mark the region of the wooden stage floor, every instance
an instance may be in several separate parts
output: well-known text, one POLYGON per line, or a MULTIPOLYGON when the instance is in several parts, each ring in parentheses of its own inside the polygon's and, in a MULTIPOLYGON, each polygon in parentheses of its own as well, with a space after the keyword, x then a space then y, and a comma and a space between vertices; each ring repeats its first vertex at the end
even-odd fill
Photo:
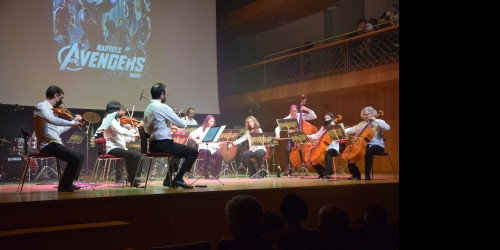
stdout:
POLYGON ((306 187, 317 186, 362 185, 380 183, 390 183, 399 182, 399 175, 395 181, 393 174, 376 174, 373 180, 362 180, 356 181, 347 179, 350 175, 333 176, 328 179, 318 179, 317 174, 313 173, 311 175, 303 176, 297 175, 276 177, 275 173, 271 173, 272 175, 265 178, 257 179, 251 179, 244 175, 234 175, 224 176, 218 179, 190 178, 184 178, 185 182, 196 187, 192 189, 170 188, 162 186, 163 178, 156 178, 148 181, 147 189, 126 187, 121 184, 115 184, 113 180, 108 181, 108 185, 103 181, 96 184, 92 184, 87 182, 88 177, 82 176, 82 184, 87 186, 72 193, 61 193, 57 192, 57 179, 30 182, 26 180, 21 195, 17 191, 19 181, 8 181, 0 182, 0 203, 43 201, 69 199, 79 199, 124 196, 147 195, 151 194, 192 193, 220 191, 231 191, 259 189, 301 188, 306 187))
MULTIPOLYGON (((244 175, 222 177, 218 180, 199 179, 194 185, 207 186, 190 189, 172 188, 162 187, 163 178, 154 180, 148 183, 147 189, 141 188, 122 187, 112 183, 95 186, 91 185, 72 193, 58 193, 55 182, 26 182, 21 194, 16 191, 18 182, 0 182, 0 240, 18 246, 20 239, 24 243, 33 245, 23 245, 27 249, 44 249, 64 249, 75 240, 80 240, 79 248, 72 245, 71 249, 98 249, 104 246, 119 249, 147 249, 154 247, 200 241, 209 241, 214 249, 220 239, 231 237, 224 211, 225 203, 234 195, 245 194, 254 196, 261 201, 264 210, 279 211, 281 199, 288 193, 295 193, 305 198, 310 214, 303 224, 310 228, 316 228, 317 213, 320 207, 326 204, 334 204, 345 208, 351 218, 361 216, 369 205, 378 204, 387 208, 391 221, 399 221, 399 175, 395 181, 393 174, 375 174, 374 180, 347 180, 348 175, 344 175, 339 178, 318 179, 316 173, 302 178, 297 176, 277 178, 274 172, 268 177, 260 179, 250 179, 244 175), (84 224, 88 231, 81 232, 84 223, 103 223, 108 226, 84 224), (46 234, 47 228, 56 236, 56 243, 46 234), (95 237, 97 241, 83 241, 82 237, 95 237), (112 237, 113 232, 120 234, 117 240, 112 237), (110 228, 122 228, 122 231, 110 231, 110 228), (65 229, 61 232, 60 226, 65 229)), ((189 185, 196 179, 184 179, 189 185)), ((84 176, 82 182, 87 182, 84 176)))

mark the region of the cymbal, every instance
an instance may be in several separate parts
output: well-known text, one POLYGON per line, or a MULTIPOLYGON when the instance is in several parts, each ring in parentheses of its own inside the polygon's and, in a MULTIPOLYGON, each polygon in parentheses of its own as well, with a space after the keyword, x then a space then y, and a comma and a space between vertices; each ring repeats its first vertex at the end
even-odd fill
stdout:
POLYGON ((101 119, 100 115, 94 112, 85 112, 83 115, 83 119, 88 122, 91 123, 96 123, 100 121, 101 121, 101 119))
POLYGON ((0 143, 11 143, 11 142, 5 139, 5 137, 1 139, 0 138, 0 143))

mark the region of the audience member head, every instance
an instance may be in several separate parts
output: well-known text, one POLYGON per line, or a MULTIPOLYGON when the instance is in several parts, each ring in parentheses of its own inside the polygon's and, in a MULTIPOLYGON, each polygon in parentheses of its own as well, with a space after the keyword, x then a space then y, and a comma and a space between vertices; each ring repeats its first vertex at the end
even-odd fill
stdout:
POLYGON ((267 210, 263 212, 262 232, 263 233, 270 233, 282 230, 284 226, 283 220, 282 219, 278 213, 274 211, 267 210))
POLYGON ((300 196, 296 194, 292 193, 288 193, 283 199, 280 206, 280 212, 284 220, 287 224, 289 228, 303 228, 301 221, 305 220, 308 216, 308 208, 306 203, 304 199, 300 196))
POLYGON ((367 225, 376 227, 387 224, 388 219, 388 214, 387 210, 383 207, 379 205, 370 205, 366 210, 363 218, 366 224, 367 225))
POLYGON ((346 211, 342 208, 337 206, 331 205, 326 205, 321 207, 319 211, 318 218, 318 225, 319 233, 323 241, 330 240, 336 237, 340 237, 343 233, 347 232, 349 225, 349 217, 346 211))
POLYGON ((226 203, 225 210, 226 215, 229 221, 229 225, 234 239, 238 239, 245 238, 260 238, 262 217, 263 217, 263 209, 261 204, 255 197, 247 195, 238 195, 233 197, 226 203))

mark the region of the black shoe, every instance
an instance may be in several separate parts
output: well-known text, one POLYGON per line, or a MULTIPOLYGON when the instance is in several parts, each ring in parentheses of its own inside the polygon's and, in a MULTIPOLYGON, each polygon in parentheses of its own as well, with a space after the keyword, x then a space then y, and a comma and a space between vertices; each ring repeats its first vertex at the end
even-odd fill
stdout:
POLYGON ((71 187, 75 190, 78 190, 82 188, 78 186, 77 186, 73 184, 72 185, 71 187))
POLYGON ((371 178, 369 177, 365 177, 365 180, 371 180, 371 178))
POLYGON ((358 177, 352 176, 347 179, 349 180, 359 180, 362 178, 358 177))
POLYGON ((181 187, 185 189, 191 189, 194 187, 192 186, 191 186, 185 183, 184 180, 176 180, 174 179, 172 183, 174 187, 181 187))
POLYGON ((73 192, 75 190, 72 186, 66 187, 59 186, 58 188, 58 192, 73 192))
POLYGON ((170 187, 171 181, 169 179, 165 179, 163 183, 163 186, 168 187, 170 187))

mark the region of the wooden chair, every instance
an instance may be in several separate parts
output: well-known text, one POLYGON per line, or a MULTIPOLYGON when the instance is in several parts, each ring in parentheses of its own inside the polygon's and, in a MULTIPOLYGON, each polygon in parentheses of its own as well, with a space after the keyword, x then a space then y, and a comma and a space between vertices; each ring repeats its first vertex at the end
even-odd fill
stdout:
POLYGON ((58 177, 59 181, 61 180, 61 171, 59 158, 50 155, 45 153, 32 153, 24 157, 25 159, 26 160, 20 180, 18 185, 17 192, 22 193, 22 191, 24 184, 26 176, 31 160, 40 160, 53 159, 56 161, 58 177))

